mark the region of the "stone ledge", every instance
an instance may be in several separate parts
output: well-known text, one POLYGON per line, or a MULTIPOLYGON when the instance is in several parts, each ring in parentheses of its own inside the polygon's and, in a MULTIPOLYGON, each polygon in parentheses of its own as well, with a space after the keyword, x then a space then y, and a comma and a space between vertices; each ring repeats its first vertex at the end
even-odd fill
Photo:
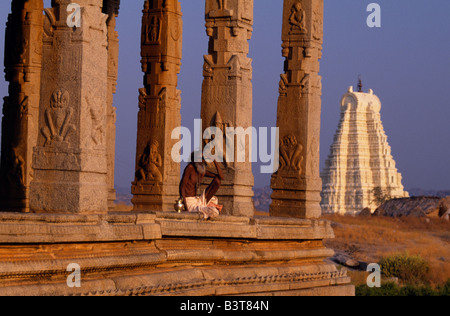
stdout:
POLYGON ((324 264, 310 264, 301 266, 295 265, 263 266, 236 266, 224 268, 215 266, 193 267, 186 267, 163 271, 143 271, 137 274, 109 276, 99 280, 87 280, 82 283, 82 288, 68 288, 65 282, 48 284, 33 284, 5 287, 0 287, 0 295, 4 296, 25 295, 54 295, 99 296, 150 295, 154 296, 163 295, 201 296, 208 295, 278 295, 288 295, 302 291, 313 291, 314 295, 352 295, 352 288, 354 293, 354 287, 347 285, 350 281, 345 270, 337 271, 336 266, 324 264))
POLYGON ((0 244, 23 243, 50 243, 110 241, 154 240, 166 237, 232 238, 239 239, 275 240, 320 240, 334 237, 333 231, 329 222, 321 220, 308 220, 284 218, 257 217, 253 218, 230 216, 221 216, 213 220, 203 221, 199 214, 153 213, 148 214, 138 213, 99 215, 62 215, 11 213, 0 213, 0 244))

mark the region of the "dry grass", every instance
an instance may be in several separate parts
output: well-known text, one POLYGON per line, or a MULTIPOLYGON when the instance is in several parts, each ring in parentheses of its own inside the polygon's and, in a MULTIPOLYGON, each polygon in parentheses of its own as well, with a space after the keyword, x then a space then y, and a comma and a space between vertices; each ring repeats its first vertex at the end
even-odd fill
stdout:
MULTIPOLYGON (((328 247, 349 253, 356 259, 370 263, 379 262, 381 258, 395 254, 406 252, 411 255, 419 255, 427 261, 431 269, 429 278, 432 285, 444 284, 450 277, 450 223, 437 219, 403 218, 399 219, 379 217, 360 217, 338 216, 324 216, 333 223, 336 239, 325 241, 328 247)), ((356 280, 363 276, 355 275, 356 280)))
POLYGON ((133 208, 133 206, 132 205, 128 205, 124 203, 118 203, 117 205, 116 203, 115 210, 117 212, 131 212, 133 208))

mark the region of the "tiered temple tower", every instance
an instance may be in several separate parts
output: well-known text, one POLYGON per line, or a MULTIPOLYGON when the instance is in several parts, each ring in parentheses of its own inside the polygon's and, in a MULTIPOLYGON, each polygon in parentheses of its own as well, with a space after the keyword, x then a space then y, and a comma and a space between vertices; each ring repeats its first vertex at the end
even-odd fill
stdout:
POLYGON ((323 186, 321 207, 324 213, 356 214, 367 207, 374 211, 377 206, 373 194, 375 188, 380 188, 385 192, 389 192, 392 197, 408 197, 408 193, 404 191, 401 174, 397 170, 380 116, 381 102, 371 89, 368 93, 363 93, 360 85, 359 92, 354 92, 352 86, 342 98, 341 107, 341 119, 322 175, 323 186))

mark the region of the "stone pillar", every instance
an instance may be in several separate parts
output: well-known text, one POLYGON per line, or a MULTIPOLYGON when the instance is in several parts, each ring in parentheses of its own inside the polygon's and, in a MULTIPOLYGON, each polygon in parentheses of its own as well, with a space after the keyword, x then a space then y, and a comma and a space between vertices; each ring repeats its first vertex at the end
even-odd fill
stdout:
POLYGON ((321 103, 321 79, 319 75, 321 52, 323 40, 323 0, 284 0, 282 36, 282 52, 285 59, 285 73, 280 76, 277 124, 280 135, 280 168, 272 177, 271 186, 273 190, 272 203, 270 210, 271 216, 279 216, 309 218, 317 218, 321 216, 320 201, 321 183, 319 167, 321 103))
POLYGON ((38 143, 34 150, 33 160, 34 178, 31 183, 30 206, 32 211, 54 213, 106 213, 108 208, 107 164, 106 145, 106 121, 108 101, 108 84, 107 15, 102 13, 102 0, 76 0, 81 7, 81 27, 69 27, 67 23, 68 17, 68 6, 72 0, 53 0, 51 9, 46 9, 46 16, 44 24, 42 75, 40 106, 38 143))
POLYGON ((108 14, 107 26, 108 32, 108 91, 107 96, 108 98, 106 114, 106 134, 107 156, 107 161, 108 173, 107 177, 108 187, 108 206, 111 211, 115 209, 116 192, 115 187, 115 177, 114 173, 115 169, 115 152, 116 130, 116 107, 113 106, 114 98, 116 90, 118 75, 119 49, 119 41, 118 34, 115 29, 116 25, 116 19, 119 13, 120 0, 103 0, 103 13, 108 14))
MULTIPOLYGON (((252 126, 252 60, 247 57, 249 50, 249 41, 252 35, 253 15, 253 0, 206 0, 206 28, 209 39, 209 54, 204 57, 204 79, 202 89, 202 105, 201 114, 203 129, 213 126, 221 128, 225 136, 227 127, 247 129, 252 126)), ((223 148, 224 158, 223 166, 225 178, 217 195, 219 199, 220 204, 224 205, 224 213, 233 215, 250 217, 254 215, 253 192, 254 178, 252 172, 252 166, 249 155, 250 140, 247 136, 245 143, 246 147, 246 155, 245 162, 237 162, 237 154, 238 146, 234 146, 234 161, 227 161, 226 156, 231 154, 223 148)), ((224 136, 224 147, 227 145, 224 136)))
POLYGON ((139 105, 135 180, 132 185, 134 211, 172 211, 175 200, 179 197, 180 165, 174 162, 171 156, 172 148, 178 141, 171 139, 172 131, 176 128, 181 126, 181 93, 177 88, 182 56, 182 21, 181 6, 178 0, 146 0, 144 6, 142 24, 141 49, 142 63, 142 70, 144 74, 144 87, 139 90, 139 105))
POLYGON ((29 211, 29 187, 33 174, 31 166, 33 149, 36 144, 38 129, 38 112, 40 96, 40 77, 42 52, 43 14, 43 0, 12 0, 12 11, 9 15, 6 29, 5 56, 5 76, 9 84, 9 95, 4 98, 2 127, 0 179, 0 211, 29 211))

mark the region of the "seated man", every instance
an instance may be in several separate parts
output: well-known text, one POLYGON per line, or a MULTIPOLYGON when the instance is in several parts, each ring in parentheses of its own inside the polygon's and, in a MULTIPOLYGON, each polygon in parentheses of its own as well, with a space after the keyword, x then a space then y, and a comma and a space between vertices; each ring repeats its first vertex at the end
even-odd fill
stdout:
POLYGON ((201 213, 205 219, 218 217, 222 210, 223 206, 218 205, 218 199, 214 196, 219 189, 224 178, 222 171, 215 159, 214 162, 218 174, 207 171, 206 161, 202 158, 202 162, 194 162, 194 155, 192 155, 191 163, 185 169, 180 185, 180 195, 183 199, 186 211, 193 213, 201 213), (203 191, 201 195, 198 195, 198 190, 204 177, 213 178, 213 180, 209 186, 203 191))

